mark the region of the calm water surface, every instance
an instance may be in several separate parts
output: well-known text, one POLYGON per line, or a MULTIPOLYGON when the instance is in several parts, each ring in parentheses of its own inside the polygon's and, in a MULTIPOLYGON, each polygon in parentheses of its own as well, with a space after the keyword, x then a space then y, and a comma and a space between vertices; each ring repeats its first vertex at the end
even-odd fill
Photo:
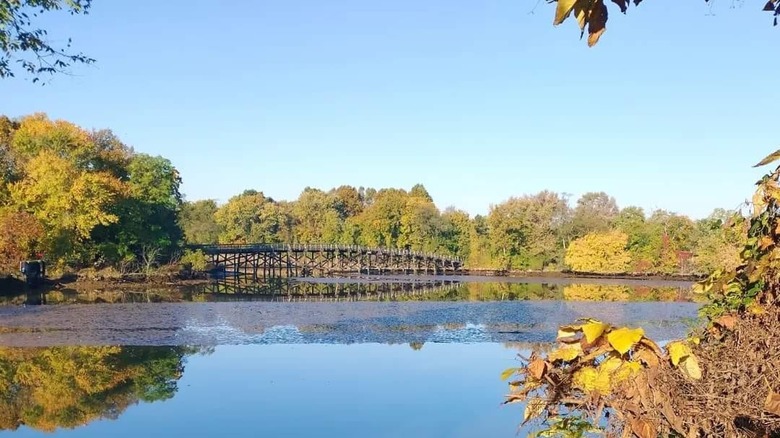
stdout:
POLYGON ((0 425, 1 434, 18 437, 29 436, 128 437, 151 436, 502 437, 516 437, 523 406, 500 406, 507 385, 498 378, 503 369, 517 364, 517 354, 548 348, 558 326, 583 316, 595 316, 613 323, 644 326, 649 335, 661 340, 682 336, 696 313, 697 304, 691 302, 685 285, 542 283, 465 283, 451 279, 395 284, 357 282, 364 286, 327 282, 300 286, 239 288, 224 284, 198 290, 78 291, 66 290, 2 297, 7 306, 0 306, 0 425))

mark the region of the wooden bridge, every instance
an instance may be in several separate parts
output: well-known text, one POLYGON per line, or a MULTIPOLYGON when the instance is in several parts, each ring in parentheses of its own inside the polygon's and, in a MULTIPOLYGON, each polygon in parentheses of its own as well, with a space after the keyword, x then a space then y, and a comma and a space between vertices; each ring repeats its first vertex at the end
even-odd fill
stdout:
POLYGON ((236 244, 226 245, 198 245, 190 248, 201 250, 213 265, 224 271, 227 276, 250 276, 254 278, 297 277, 309 277, 348 273, 380 274, 420 274, 437 275, 460 272, 463 263, 458 258, 405 250, 334 245, 236 244))

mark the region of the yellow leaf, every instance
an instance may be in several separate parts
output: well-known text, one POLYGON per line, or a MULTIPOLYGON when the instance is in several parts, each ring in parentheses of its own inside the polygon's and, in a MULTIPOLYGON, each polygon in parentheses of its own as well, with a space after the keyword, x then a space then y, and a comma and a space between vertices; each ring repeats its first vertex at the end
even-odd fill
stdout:
POLYGON ((546 406, 546 402, 539 397, 528 400, 524 412, 523 420, 523 424, 540 415, 544 410, 546 406))
POLYGON ((757 315, 762 315, 767 313, 766 309, 762 306, 758 304, 752 304, 746 309, 751 313, 757 315))
POLYGON ((554 25, 558 25, 562 23, 570 14, 577 0, 558 0, 557 5, 554 22, 554 25))
POLYGON ((504 370, 501 375, 501 380, 505 380, 509 379, 512 375, 516 373, 518 369, 516 368, 509 368, 505 370, 504 370))
POLYGON ((692 354, 690 347, 683 341, 676 341, 668 344, 667 349, 671 358, 673 365, 677 366, 681 360, 688 356, 692 354))
POLYGON ((590 392, 597 391, 602 394, 609 394, 611 390, 610 379, 609 373, 605 372, 600 372, 592 367, 584 367, 573 374, 572 383, 575 387, 580 389, 585 392, 590 392))
POLYGON ((624 362, 620 357, 615 356, 611 356, 605 360, 598 366, 599 372, 605 372, 610 373, 618 369, 624 362))
POLYGON ((609 325, 597 320, 591 320, 591 321, 583 325, 582 328, 585 338, 589 344, 591 344, 600 337, 609 326, 609 325))
POLYGON ((777 150, 771 154, 766 157, 757 164, 752 167, 759 167, 773 162, 780 158, 780 150, 777 150))
POLYGON ((685 357, 680 363, 680 369, 690 378, 696 380, 701 379, 701 371, 698 362, 697 358, 692 354, 685 357))
POLYGON ((608 342, 615 350, 622 354, 624 354, 630 350, 633 346, 643 338, 645 332, 640 328, 635 329, 622 328, 611 331, 607 336, 608 342))
POLYGON ((612 379, 614 383, 619 383, 628 379, 629 379, 642 369, 641 363, 630 361, 623 363, 619 368, 612 373, 612 379))
POLYGON ((582 347, 578 344, 572 344, 560 348, 548 354, 548 359, 551 363, 557 360, 569 361, 573 360, 582 354, 582 347))
POLYGON ((753 213, 754 217, 760 215, 763 211, 766 205, 764 199, 764 195, 763 190, 759 189, 754 193, 752 200, 753 208, 753 213))
POLYGON ((693 337, 690 339, 695 345, 699 345, 701 340, 699 337, 693 337))
POLYGON ((577 332, 581 330, 581 326, 577 325, 569 325, 565 326, 561 326, 558 331, 557 340, 559 340, 575 336, 577 332))

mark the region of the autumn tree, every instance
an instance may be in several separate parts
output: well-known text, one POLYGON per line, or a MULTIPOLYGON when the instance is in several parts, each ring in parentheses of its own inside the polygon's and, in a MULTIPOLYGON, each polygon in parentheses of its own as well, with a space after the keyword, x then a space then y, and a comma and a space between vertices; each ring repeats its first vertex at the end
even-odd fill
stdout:
POLYGON ((572 242, 566 252, 565 262, 573 271, 580 272, 610 274, 624 273, 629 270, 630 262, 630 256, 626 250, 626 246, 628 242, 628 235, 619 231, 610 231, 601 233, 590 233, 572 242))
POLYGON ((219 241, 225 243, 282 243, 286 241, 284 231, 289 228, 291 217, 287 209, 262 193, 255 190, 248 190, 232 198, 215 213, 215 220, 222 230, 219 241))
POLYGON ((42 242, 44 235, 44 229, 40 221, 29 213, 0 209, 0 274, 16 272, 19 261, 35 257, 43 250, 42 242))

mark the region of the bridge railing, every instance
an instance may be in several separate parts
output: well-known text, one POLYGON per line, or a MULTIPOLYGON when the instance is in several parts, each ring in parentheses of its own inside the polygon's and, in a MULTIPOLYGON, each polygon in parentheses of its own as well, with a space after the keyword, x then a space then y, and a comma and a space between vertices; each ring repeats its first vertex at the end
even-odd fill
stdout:
POLYGON ((278 252, 291 251, 295 252, 314 251, 334 251, 376 253, 434 259, 456 263, 462 263, 459 257, 445 256, 431 253, 399 249, 376 247, 367 247, 355 245, 315 244, 208 244, 204 245, 189 245, 190 248, 197 249, 207 252, 278 252))

